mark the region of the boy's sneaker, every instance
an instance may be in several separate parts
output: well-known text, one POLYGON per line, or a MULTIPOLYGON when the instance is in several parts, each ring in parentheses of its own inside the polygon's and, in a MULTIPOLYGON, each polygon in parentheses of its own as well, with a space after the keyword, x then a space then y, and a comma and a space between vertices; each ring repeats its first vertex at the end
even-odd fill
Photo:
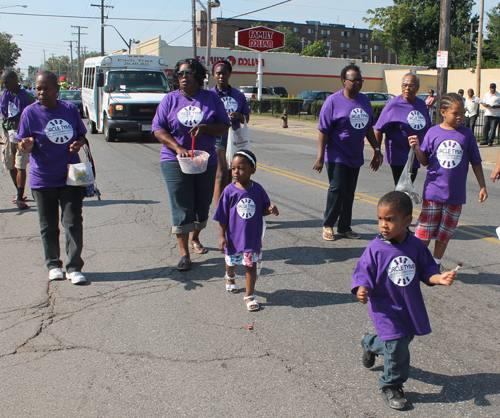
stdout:
POLYGON ((361 343, 362 349, 363 349, 362 360, 364 367, 369 368, 373 367, 373 366, 375 362, 376 354, 370 351, 365 348, 364 343, 365 339, 368 334, 369 333, 365 333, 363 336, 361 343))
POLYGON ((408 404, 402 387, 396 386, 386 387, 382 388, 381 396, 388 405, 392 408, 398 410, 402 410, 407 408, 408 404))
POLYGON ((49 279, 50 281, 55 280, 60 280, 64 279, 64 273, 62 269, 60 268, 54 268, 50 270, 49 271, 49 279))
POLYGON ((66 278, 69 280, 71 280, 72 284, 82 284, 86 283, 86 280, 82 273, 78 271, 74 271, 76 272, 66 273, 66 278))

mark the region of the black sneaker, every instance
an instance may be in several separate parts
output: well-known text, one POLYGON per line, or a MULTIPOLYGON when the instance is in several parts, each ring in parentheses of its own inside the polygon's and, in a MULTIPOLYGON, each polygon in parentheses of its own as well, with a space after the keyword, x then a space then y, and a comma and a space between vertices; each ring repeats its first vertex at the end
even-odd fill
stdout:
POLYGON ((443 273, 444 269, 443 265, 440 263, 438 266, 440 274, 441 273, 443 273))
POLYGON ((408 404, 407 400, 406 400, 404 392, 402 388, 398 386, 391 387, 386 387, 382 389, 381 395, 384 400, 388 405, 390 407, 397 410, 402 410, 407 408, 408 404))
POLYGON ((376 354, 366 349, 364 345, 364 341, 368 333, 364 333, 361 343, 362 349, 363 349, 362 360, 364 367, 369 368, 373 367, 373 366, 375 362, 376 354))

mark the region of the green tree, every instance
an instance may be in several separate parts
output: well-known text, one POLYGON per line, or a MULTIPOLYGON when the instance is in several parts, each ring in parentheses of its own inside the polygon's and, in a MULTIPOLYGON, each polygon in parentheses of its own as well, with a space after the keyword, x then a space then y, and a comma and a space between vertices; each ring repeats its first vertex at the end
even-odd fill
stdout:
MULTIPOLYGON (((434 66, 439 42, 439 28, 440 2, 433 0, 393 0, 395 5, 366 11, 371 17, 364 18, 364 21, 369 23, 373 30, 373 38, 379 39, 385 46, 397 54, 399 63, 409 65, 425 65, 430 67, 434 66)), ((473 0, 452 0, 451 9, 451 44, 460 46, 459 50, 455 51, 450 48, 450 67, 463 67, 461 56, 465 53, 462 47, 468 42, 470 34, 470 22, 477 23, 473 26, 477 29, 478 15, 472 15, 473 0)))
POLYGON ((486 27, 488 33, 487 38, 483 40, 483 48, 481 64, 483 68, 497 68, 500 64, 500 3, 489 11, 487 14, 489 20, 486 27))
POLYGON ((3 31, 0 35, 0 69, 2 72, 7 68, 15 66, 21 54, 20 55, 21 48, 19 48, 15 42, 11 42, 12 37, 13 36, 3 31))
POLYGON ((312 45, 307 46, 304 50, 300 55, 304 56, 325 57, 326 57, 325 45, 323 41, 322 40, 314 42, 312 45))

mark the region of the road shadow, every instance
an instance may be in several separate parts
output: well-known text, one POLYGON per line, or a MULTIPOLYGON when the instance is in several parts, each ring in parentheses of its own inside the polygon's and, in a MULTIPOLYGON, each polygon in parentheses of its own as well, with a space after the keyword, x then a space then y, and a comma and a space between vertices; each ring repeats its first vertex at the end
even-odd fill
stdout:
POLYGON ((146 200, 108 200, 104 199, 99 201, 98 199, 92 198, 85 198, 83 205, 86 206, 106 206, 110 205, 129 204, 141 204, 148 205, 161 203, 160 201, 146 200))
POLYGON ((268 293, 255 290, 256 295, 266 298, 265 306, 286 306, 294 308, 302 308, 335 305, 350 303, 356 303, 357 299, 354 295, 329 292, 308 291, 304 290, 283 289, 268 293))
MULTIPOLYGON (((272 217, 274 218, 266 217, 267 229, 275 229, 318 228, 319 232, 317 233, 321 236, 323 218, 304 220, 292 221, 288 221, 284 220, 282 221, 278 218, 272 217)), ((355 232, 359 233, 364 239, 367 234, 361 229, 366 225, 378 225, 378 221, 375 219, 353 219, 351 223, 352 228, 357 230, 355 232)), ((337 230, 335 226, 333 229, 336 235, 337 230)), ((377 235, 369 233, 368 236, 373 235, 373 238, 377 235)), ((338 238, 344 238, 341 236, 336 236, 336 240, 338 238)))
POLYGON ((472 274, 465 273, 462 271, 458 271, 455 281, 458 281, 466 284, 477 285, 500 285, 500 279, 498 274, 494 274, 481 272, 482 273, 472 274))
POLYGON ((287 248, 271 249, 264 249, 262 253, 263 263, 267 264, 266 261, 281 261, 285 260, 285 264, 300 266, 318 265, 335 262, 340 262, 352 259, 358 259, 363 253, 366 247, 364 244, 361 248, 343 248, 333 247, 329 248, 309 246, 304 246, 287 248))

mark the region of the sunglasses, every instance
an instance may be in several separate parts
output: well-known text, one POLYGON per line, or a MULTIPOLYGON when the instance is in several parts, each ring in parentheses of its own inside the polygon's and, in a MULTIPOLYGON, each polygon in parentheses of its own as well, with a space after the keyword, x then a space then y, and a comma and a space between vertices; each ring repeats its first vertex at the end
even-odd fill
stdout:
POLYGON ((360 84, 364 83, 364 80, 359 78, 360 79, 352 78, 354 79, 350 79, 346 78, 345 80, 349 81, 354 84, 358 83, 360 84))
POLYGON ((189 77, 193 77, 194 75, 194 71, 192 70, 187 70, 185 71, 178 71, 176 74, 179 79, 183 78, 184 76, 189 77))

